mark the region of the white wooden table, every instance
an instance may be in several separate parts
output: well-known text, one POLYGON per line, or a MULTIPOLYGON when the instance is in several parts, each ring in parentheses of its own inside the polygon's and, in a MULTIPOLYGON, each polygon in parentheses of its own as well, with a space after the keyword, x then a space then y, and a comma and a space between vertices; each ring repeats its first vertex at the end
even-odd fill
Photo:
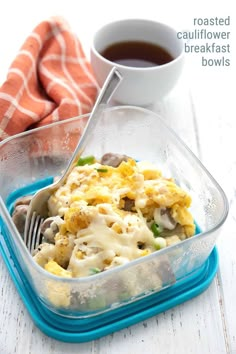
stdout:
MULTIPOLYGON (((20 298, 10 278, 2 259, 0 259, 0 354, 57 354, 61 353, 126 354, 162 353, 167 354, 205 354, 236 353, 236 141, 236 121, 233 106, 235 99, 235 54, 232 47, 231 67, 202 67, 198 55, 188 55, 184 74, 176 87, 164 102, 158 103, 151 108, 164 116, 168 124, 177 132, 204 164, 224 189, 228 197, 230 205, 230 213, 217 243, 220 257, 220 267, 217 275, 208 289, 197 297, 166 312, 135 325, 95 341, 81 344, 70 344, 57 341, 43 334, 35 327, 20 298)), ((163 21, 183 29, 191 26, 194 17, 209 17, 214 16, 225 17, 230 15, 233 23, 232 2, 204 1, 200 0, 195 3, 184 0, 173 2, 167 0, 158 5, 158 1, 146 0, 142 3, 136 2, 117 3, 114 7, 109 0, 79 2, 54 0, 49 2, 18 1, 8 0, 0 13, 0 84, 4 81, 7 70, 17 51, 27 35, 40 21, 53 15, 64 15, 80 39, 88 56, 93 32, 104 23, 118 18, 139 17, 163 21)), ((235 31, 232 24, 230 30, 233 38, 235 31)))

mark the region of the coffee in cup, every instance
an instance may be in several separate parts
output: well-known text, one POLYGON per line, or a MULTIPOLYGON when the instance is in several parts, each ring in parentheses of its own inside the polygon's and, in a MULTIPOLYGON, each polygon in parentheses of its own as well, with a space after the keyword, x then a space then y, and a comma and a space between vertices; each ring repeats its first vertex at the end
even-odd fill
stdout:
POLYGON ((164 98, 171 90, 175 85, 181 74, 184 62, 184 41, 177 38, 177 31, 173 28, 165 24, 149 20, 139 19, 126 19, 107 24, 101 28, 95 33, 91 49, 91 62, 98 84, 102 86, 112 67, 116 66, 123 76, 123 81, 117 90, 114 95, 114 100, 122 104, 126 104, 146 106, 164 98))

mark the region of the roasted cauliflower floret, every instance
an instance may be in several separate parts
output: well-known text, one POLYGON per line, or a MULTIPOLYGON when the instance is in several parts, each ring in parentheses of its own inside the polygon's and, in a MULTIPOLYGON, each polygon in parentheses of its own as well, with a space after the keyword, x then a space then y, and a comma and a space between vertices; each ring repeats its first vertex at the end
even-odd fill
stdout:
POLYGON ((68 209, 64 216, 65 223, 67 230, 71 233, 76 235, 77 232, 81 229, 87 228, 91 221, 94 216, 94 212, 93 208, 87 206, 82 204, 81 204, 77 207, 73 207, 68 209))

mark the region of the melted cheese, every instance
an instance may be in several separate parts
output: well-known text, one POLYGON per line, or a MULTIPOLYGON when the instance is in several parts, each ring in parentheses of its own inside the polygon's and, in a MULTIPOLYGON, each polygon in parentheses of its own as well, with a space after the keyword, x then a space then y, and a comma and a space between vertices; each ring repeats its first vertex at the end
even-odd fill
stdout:
MULTIPOLYGON (((169 213, 175 222, 182 226, 181 231, 187 237, 193 235, 195 230, 192 216, 188 210, 191 200, 190 196, 182 189, 175 184, 174 180, 163 177, 160 171, 154 165, 144 161, 138 163, 131 158, 127 162, 123 162, 116 168, 110 166, 102 165, 98 162, 91 165, 76 166, 68 177, 64 185, 59 188, 50 198, 48 204, 50 216, 58 215, 64 219, 59 227, 59 231, 55 238, 55 245, 44 246, 35 257, 36 261, 47 270, 59 276, 64 274, 52 261, 56 263, 74 277, 82 277, 120 265, 149 254, 155 251, 155 238, 150 228, 150 224, 154 221, 155 210, 168 207, 169 213), (126 211, 125 204, 127 200, 133 205, 126 211)), ((170 225, 165 220, 165 225, 170 225)))

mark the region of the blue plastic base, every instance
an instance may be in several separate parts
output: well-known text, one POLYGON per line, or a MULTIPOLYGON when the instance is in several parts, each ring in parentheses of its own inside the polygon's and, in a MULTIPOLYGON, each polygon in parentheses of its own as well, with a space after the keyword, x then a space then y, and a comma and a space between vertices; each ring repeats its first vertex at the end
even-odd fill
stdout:
POLYGON ((174 307, 179 304, 191 299, 206 290, 211 283, 218 269, 218 253, 215 247, 211 254, 203 266, 199 269, 191 276, 180 281, 168 288, 135 302, 88 319, 74 319, 62 317, 52 312, 48 309, 38 300, 37 296, 27 281, 14 255, 13 251, 2 235, 0 235, 0 251, 13 281, 21 297, 24 304, 36 326, 47 335, 58 340, 68 342, 86 342, 94 340, 137 323, 174 307))

